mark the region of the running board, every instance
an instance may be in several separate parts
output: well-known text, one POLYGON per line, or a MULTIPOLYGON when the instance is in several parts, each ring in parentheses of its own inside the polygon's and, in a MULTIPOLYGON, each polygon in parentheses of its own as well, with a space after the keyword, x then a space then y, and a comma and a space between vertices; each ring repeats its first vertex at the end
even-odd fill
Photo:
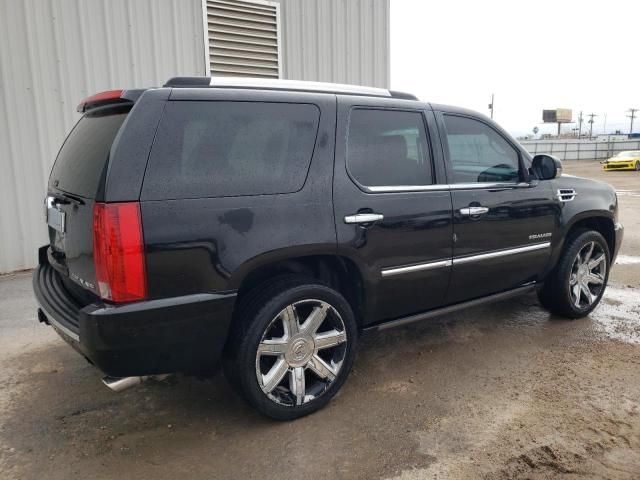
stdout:
POLYGON ((431 318, 455 312, 463 309, 488 303, 507 299, 527 293, 535 289, 537 285, 536 282, 533 282, 514 289, 484 297, 440 308, 426 312, 413 315, 386 322, 365 328, 364 331, 377 331, 384 330, 409 324, 431 318))

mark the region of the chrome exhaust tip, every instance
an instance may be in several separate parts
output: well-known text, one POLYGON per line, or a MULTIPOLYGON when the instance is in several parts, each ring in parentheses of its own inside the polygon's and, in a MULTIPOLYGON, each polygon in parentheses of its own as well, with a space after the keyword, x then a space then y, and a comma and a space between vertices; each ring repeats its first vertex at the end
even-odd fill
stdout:
POLYGON ((138 376, 128 377, 117 377, 105 376, 102 380, 105 386, 106 386, 111 390, 115 392, 120 392, 140 384, 150 379, 154 379, 159 381, 167 378, 170 374, 163 374, 161 375, 138 376))

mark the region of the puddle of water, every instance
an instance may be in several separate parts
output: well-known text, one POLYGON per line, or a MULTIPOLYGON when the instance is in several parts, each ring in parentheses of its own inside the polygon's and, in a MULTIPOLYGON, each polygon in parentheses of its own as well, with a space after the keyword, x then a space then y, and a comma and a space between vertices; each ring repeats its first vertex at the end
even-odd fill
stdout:
POLYGON ((636 264, 640 264, 640 256, 622 255, 618 255, 615 264, 627 265, 636 264))
POLYGON ((622 341, 627 343, 640 344, 640 289, 625 289, 608 286, 602 301, 596 309, 590 316, 595 322, 600 331, 610 338, 622 341))
POLYGON ((617 190, 616 192, 618 196, 625 196, 640 197, 640 192, 635 191, 631 190, 617 190))

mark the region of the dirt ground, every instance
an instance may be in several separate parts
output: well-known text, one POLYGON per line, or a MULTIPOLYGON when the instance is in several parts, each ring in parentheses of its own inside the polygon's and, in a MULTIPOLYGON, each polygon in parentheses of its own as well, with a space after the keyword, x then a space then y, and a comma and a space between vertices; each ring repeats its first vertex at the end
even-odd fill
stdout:
POLYGON ((618 189, 626 238, 602 305, 588 318, 572 321, 555 318, 540 308, 534 295, 485 306, 424 323, 363 336, 352 375, 341 393, 323 411, 291 423, 272 422, 256 414, 232 392, 220 374, 211 381, 182 378, 146 384, 116 395, 100 384, 101 375, 61 341, 51 329, 38 324, 28 273, 0 277, 0 479, 111 479, 115 478, 184 479, 325 479, 357 478, 368 479, 640 479, 640 172, 601 172, 596 162, 565 163, 565 172, 607 180, 618 189))

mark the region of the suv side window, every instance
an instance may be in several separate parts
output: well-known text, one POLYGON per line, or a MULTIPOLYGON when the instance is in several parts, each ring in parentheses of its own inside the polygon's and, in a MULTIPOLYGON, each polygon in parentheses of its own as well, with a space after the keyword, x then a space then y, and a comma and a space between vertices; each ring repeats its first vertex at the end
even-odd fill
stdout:
POLYGON ((319 109, 313 104, 300 104, 256 102, 202 101, 168 101, 151 152, 143 187, 142 198, 146 200, 234 196, 290 193, 300 190, 304 184, 311 160, 319 123, 319 109))
POLYGON ((519 182, 519 154, 500 134, 484 123, 468 117, 444 114, 444 118, 452 177, 449 183, 502 182, 519 182))
POLYGON ((432 168, 423 116, 420 112, 360 108, 356 108, 350 112, 347 142, 347 168, 352 177, 360 184, 366 186, 410 186, 429 185, 433 183, 432 168))

